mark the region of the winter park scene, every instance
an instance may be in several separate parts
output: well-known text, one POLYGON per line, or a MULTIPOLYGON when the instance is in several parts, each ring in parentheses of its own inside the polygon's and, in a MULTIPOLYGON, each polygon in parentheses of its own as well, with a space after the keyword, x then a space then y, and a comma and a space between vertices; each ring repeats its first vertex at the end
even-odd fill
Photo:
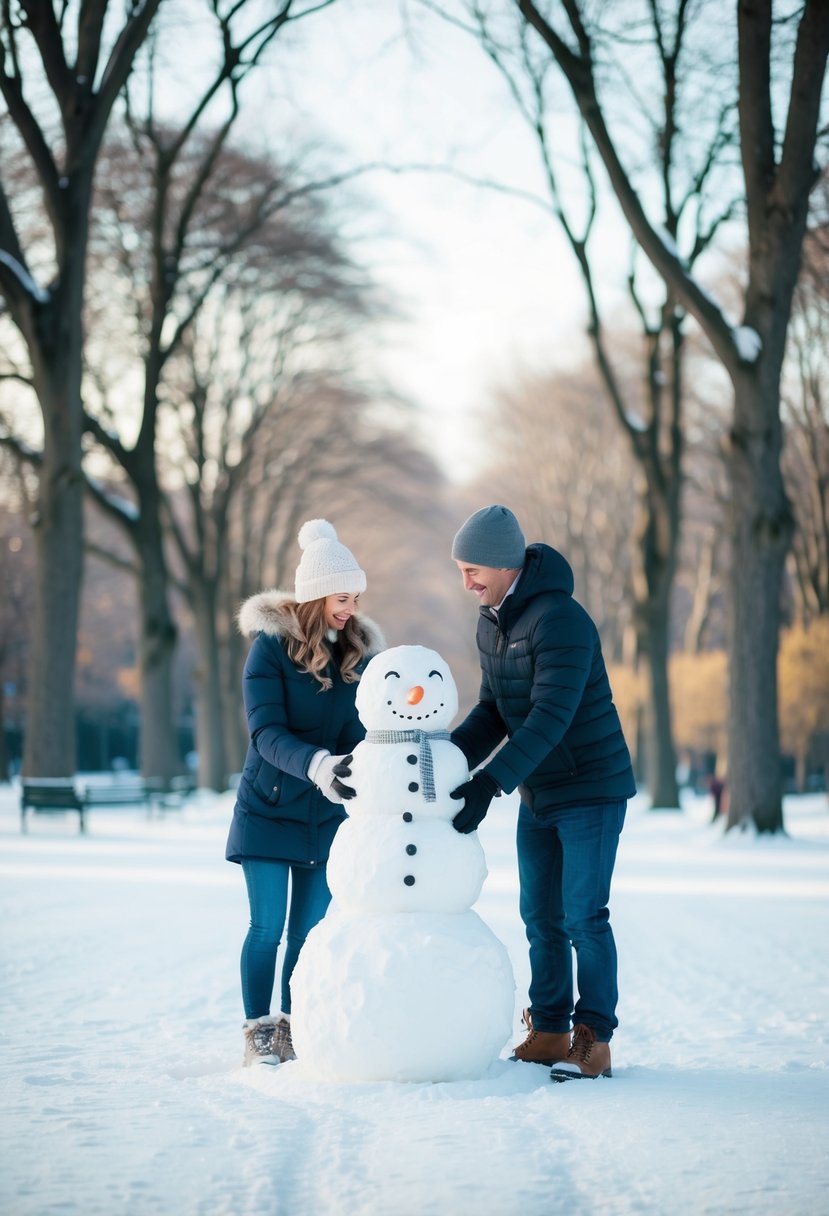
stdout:
POLYGON ((829 4, 817 0, 266 0, 17 0, 0 11, 0 1213, 24 1216, 829 1216, 829 4))

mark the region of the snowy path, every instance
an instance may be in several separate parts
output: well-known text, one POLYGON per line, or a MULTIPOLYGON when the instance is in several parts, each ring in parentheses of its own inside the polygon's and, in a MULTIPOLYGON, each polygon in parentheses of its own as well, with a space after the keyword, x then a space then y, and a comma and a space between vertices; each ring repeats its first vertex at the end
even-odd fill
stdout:
MULTIPOLYGON (((179 816, 150 821, 131 811, 92 813, 88 839, 78 837, 74 820, 39 820, 21 837, 14 793, 0 789, 0 1003, 4 1078, 0 1146, 0 1208, 5 1216, 435 1216, 616 1216, 750 1213, 763 1216, 820 1216, 829 1211, 829 808, 821 797, 788 803, 789 841, 726 840, 708 826, 705 802, 680 815, 630 813, 620 854, 612 915, 620 951, 620 1030, 614 1042, 614 1080, 555 1086, 542 1068, 500 1062, 481 1081, 438 1085, 329 1085, 305 1081, 301 1064, 241 1070, 237 960, 247 915, 241 876, 221 859, 229 800, 211 799, 179 816)), ((511 808, 499 807, 481 829, 491 874, 477 909, 509 947, 516 973, 518 1015, 527 982, 523 933, 517 916, 511 808)))

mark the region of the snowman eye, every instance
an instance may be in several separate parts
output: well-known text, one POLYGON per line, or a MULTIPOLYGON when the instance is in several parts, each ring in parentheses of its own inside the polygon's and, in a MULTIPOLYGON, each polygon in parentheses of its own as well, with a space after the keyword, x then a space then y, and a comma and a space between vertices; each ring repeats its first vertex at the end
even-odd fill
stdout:
POLYGON ((400 677, 398 672, 391 670, 387 672, 384 678, 387 679, 391 676, 393 676, 399 679, 400 677))
POLYGON ((432 670, 429 674, 429 679, 433 676, 437 676, 439 678, 443 681, 443 677, 441 673, 436 670, 432 670))

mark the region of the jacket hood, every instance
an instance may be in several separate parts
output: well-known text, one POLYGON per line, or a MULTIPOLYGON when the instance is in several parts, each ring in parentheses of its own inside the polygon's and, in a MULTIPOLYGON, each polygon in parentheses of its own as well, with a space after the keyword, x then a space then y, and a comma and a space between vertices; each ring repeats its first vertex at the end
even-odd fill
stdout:
POLYGON ((548 592, 561 592, 572 596, 574 589, 574 578, 571 566, 561 553, 544 543, 536 543, 527 547, 523 571, 514 592, 507 598, 498 616, 504 627, 533 597, 548 592))
MULTIPOLYGON (((238 627, 243 636, 252 637, 262 633, 275 638, 299 637, 297 623, 291 608, 296 604, 295 593, 273 589, 261 592, 247 599, 241 606, 237 614, 238 627)), ((385 649, 385 642, 382 632, 374 621, 360 613, 356 613, 357 620, 367 641, 369 651, 373 654, 385 649)))

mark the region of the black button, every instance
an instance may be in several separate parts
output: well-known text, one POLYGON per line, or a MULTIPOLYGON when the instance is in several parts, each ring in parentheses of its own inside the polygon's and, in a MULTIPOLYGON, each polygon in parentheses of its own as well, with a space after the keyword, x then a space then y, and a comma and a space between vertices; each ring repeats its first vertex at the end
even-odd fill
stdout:
POLYGON ((407 823, 413 821, 413 816, 411 812, 404 812, 402 816, 403 820, 407 823))
POLYGON ((419 785, 415 782, 410 782, 407 789, 411 792, 415 792, 419 789, 419 785))
POLYGON ((418 758, 415 754, 411 754, 407 756, 408 763, 413 764, 417 763, 418 758))
POLYGON ((412 875, 406 875, 404 878, 404 882, 406 886, 411 886, 415 884, 415 877, 412 875))
POLYGON ((414 844, 410 844, 406 846, 406 853, 409 855, 413 855, 417 853, 417 848, 414 844))

